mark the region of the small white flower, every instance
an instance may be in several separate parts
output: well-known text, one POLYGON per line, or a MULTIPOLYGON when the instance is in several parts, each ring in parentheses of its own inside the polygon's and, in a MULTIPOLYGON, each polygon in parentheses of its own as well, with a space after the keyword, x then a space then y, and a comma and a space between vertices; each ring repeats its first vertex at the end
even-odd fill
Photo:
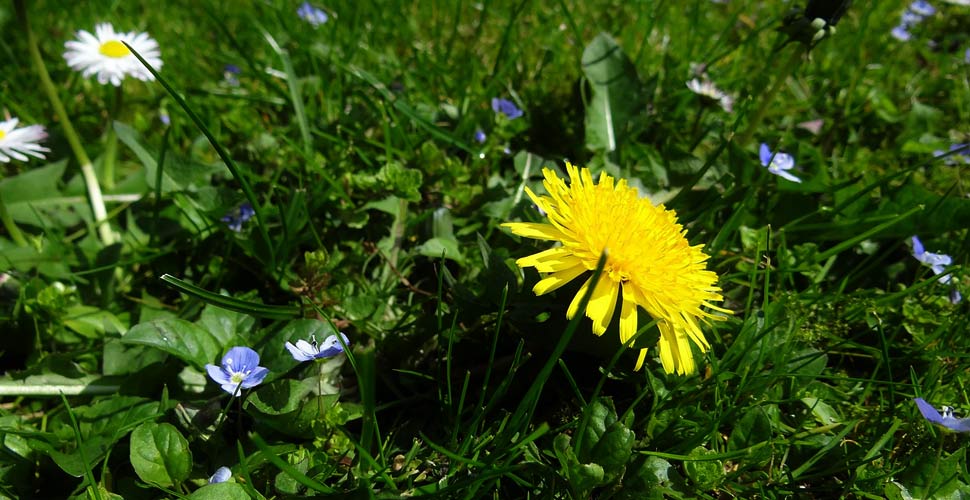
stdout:
POLYGON ((28 155, 41 159, 45 158, 42 152, 50 152, 48 148, 40 146, 39 142, 47 138, 47 133, 42 125, 33 125, 16 129, 19 121, 16 117, 5 121, 0 121, 0 162, 8 163, 12 158, 24 162, 29 160, 28 155))
POLYGON ((95 26, 95 35, 83 30, 77 32, 77 40, 65 42, 66 51, 64 55, 68 65, 73 69, 81 72, 86 77, 96 74, 99 83, 119 86, 124 78, 129 75, 143 81, 154 81, 153 76, 122 42, 125 42, 141 55, 157 71, 162 65, 158 43, 146 33, 130 32, 126 33, 116 32, 110 23, 101 23, 95 26))
POLYGON ((686 83, 687 87, 696 94, 702 97, 717 103, 727 112, 731 112, 733 108, 733 97, 718 89, 714 83, 709 80, 701 80, 694 78, 686 83))

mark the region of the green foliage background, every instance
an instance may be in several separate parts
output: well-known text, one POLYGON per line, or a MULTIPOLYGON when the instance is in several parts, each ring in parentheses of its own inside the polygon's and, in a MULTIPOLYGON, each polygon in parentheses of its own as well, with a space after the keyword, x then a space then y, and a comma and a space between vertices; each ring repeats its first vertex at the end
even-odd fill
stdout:
MULTIPOLYGON (((334 2, 323 5, 331 19, 316 28, 297 17, 295 2, 29 2, 26 10, 48 70, 101 180, 117 245, 99 241, 79 169, 28 57, 26 33, 11 4, 0 5, 0 106, 8 115, 49 128, 47 161, 1 164, 0 198, 27 244, 0 233, 0 367, 0 496, 12 498, 253 498, 302 496, 514 498, 962 498, 970 493, 963 437, 926 425, 910 400, 917 396, 967 413, 967 304, 947 300, 953 289, 966 294, 970 210, 963 157, 936 158, 933 152, 970 142, 969 7, 940 2, 905 44, 889 36, 905 5, 860 2, 809 52, 777 31, 794 5, 781 2, 524 2, 334 2), (629 180, 651 199, 677 211, 692 244, 703 244, 734 316, 705 330, 713 346, 695 376, 664 375, 652 349, 642 372, 632 372, 634 354, 620 347, 615 328, 599 339, 590 335, 588 320, 565 321, 564 312, 579 284, 540 298, 531 293, 537 274, 517 269, 513 260, 546 248, 500 229, 501 221, 542 219, 522 191, 541 191, 541 167, 561 170, 565 160, 629 180), (127 80, 119 91, 69 70, 62 57, 64 42, 99 22, 148 33, 160 43, 165 83, 127 80), (205 376, 204 367, 238 344, 254 348, 271 372, 263 384, 233 401, 205 376), (339 332, 352 339, 349 354, 321 363, 296 363, 282 344, 339 332), (794 155, 800 185, 773 176, 757 161, 759 142, 794 155), (954 257, 947 286, 910 255, 913 234, 930 250, 954 257), (688 90, 686 81, 706 75, 737 100, 730 114, 688 90), (220 219, 247 201, 246 185, 259 215, 236 234, 220 219), (513 100, 526 114, 513 121, 491 111, 495 96, 513 100), (207 485, 207 479, 221 465, 233 469, 230 483, 207 485), (226 158, 190 118, 180 101, 195 114, 226 158)), ((652 348, 658 334, 650 328, 639 342, 652 348)))

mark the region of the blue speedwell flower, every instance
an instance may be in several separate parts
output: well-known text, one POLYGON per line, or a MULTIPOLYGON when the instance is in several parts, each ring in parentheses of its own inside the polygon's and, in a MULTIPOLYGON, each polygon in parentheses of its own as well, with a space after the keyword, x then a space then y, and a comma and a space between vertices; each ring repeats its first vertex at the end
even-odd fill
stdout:
POLYGON ((923 399, 921 398, 915 398, 914 400, 924 418, 931 423, 939 425, 956 432, 970 432, 970 418, 958 418, 953 416, 953 408, 945 405, 942 409, 942 413, 923 399))
POLYGON ((908 30, 906 26, 901 24, 895 27, 891 31, 891 36, 900 41, 904 42, 908 41, 912 38, 912 34, 908 30))
MULTIPOLYGON (((290 342, 285 342, 285 347, 296 360, 301 362, 336 356, 345 350, 335 335, 328 336, 322 343, 318 344, 315 338, 312 334, 310 342, 300 339, 295 345, 290 342)), ((349 345, 349 339, 342 333, 340 333, 344 345, 349 345)))
POLYGON ((231 64, 226 64, 224 67, 223 76, 226 83, 231 86, 238 86, 239 84, 238 75, 240 75, 242 71, 237 65, 231 64))
POLYGON ((230 349, 222 359, 221 366, 206 364, 206 370, 210 378, 220 385, 222 389, 231 394, 238 395, 241 389, 248 389, 260 384, 269 372, 267 368, 259 366, 259 355, 251 348, 238 346, 230 349))
POLYGON ((210 484, 227 482, 231 478, 232 474, 231 470, 227 467, 223 466, 218 468, 214 474, 209 478, 208 483, 210 484))
POLYGON ((773 153, 765 143, 761 143, 759 153, 761 164, 766 167, 770 173, 774 174, 796 183, 802 183, 801 179, 787 172, 794 167, 794 160, 792 156, 786 153, 780 151, 773 153))
POLYGON ((474 140, 479 143, 483 143, 486 141, 487 137, 484 131, 480 129, 476 129, 473 136, 474 140))
MULTIPOLYGON (((935 276, 944 273, 945 267, 952 264, 952 260, 951 256, 944 254, 939 254, 925 251, 925 248, 917 236, 911 236, 912 248, 912 253, 915 258, 924 265, 930 267, 935 276)), ((951 276, 947 275, 939 278, 939 282, 945 284, 950 282, 951 276)))
POLYGON ((936 13, 936 9, 927 1, 923 0, 916 0, 910 4, 908 9, 917 15, 924 17, 924 18, 932 15, 936 13))
POLYGON ((226 223, 231 230, 235 232, 240 232, 242 229, 242 225, 249 220, 255 215, 255 211, 250 203, 247 202, 242 204, 231 212, 221 218, 221 221, 226 223))
POLYGON ((311 24, 314 28, 329 21, 329 16, 323 10, 318 8, 307 2, 303 2, 297 11, 297 16, 311 24))
POLYGON ((512 101, 502 98, 492 98, 491 103, 492 109, 497 113, 504 114, 508 119, 513 120, 522 116, 524 112, 516 106, 512 101))
POLYGON ((970 143, 960 144, 962 143, 954 143, 949 148, 949 152, 938 150, 934 151, 934 157, 938 157, 948 155, 944 159, 944 164, 951 166, 956 166, 961 163, 966 164, 970 164, 970 143))
POLYGON ((920 23, 927 17, 935 14, 936 10, 929 2, 922 0, 918 0, 911 3, 905 11, 901 14, 900 23, 892 29, 891 35, 898 40, 903 41, 909 41, 912 36, 909 30, 920 23))

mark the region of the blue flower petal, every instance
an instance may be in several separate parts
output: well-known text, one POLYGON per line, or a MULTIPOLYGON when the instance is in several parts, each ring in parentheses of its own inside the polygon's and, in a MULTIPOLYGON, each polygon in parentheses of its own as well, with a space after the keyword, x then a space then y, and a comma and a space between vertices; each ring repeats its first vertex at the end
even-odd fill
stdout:
POLYGON ((952 430, 959 432, 970 432, 970 418, 964 418, 960 419, 952 417, 948 419, 945 418, 943 425, 952 430))
POLYGON ((208 374, 211 379, 218 384, 222 385, 230 382, 230 378, 228 374, 223 370, 219 367, 208 363, 205 367, 208 374))
POLYGON ((313 359, 313 354, 308 352, 300 347, 300 343, 305 341, 301 340, 295 345, 290 342, 286 342, 284 346, 290 353, 294 359, 301 362, 308 361, 313 359))
POLYGON ((231 478, 232 474, 231 470, 227 467, 224 466, 217 469, 215 473, 209 478, 208 483, 210 484, 227 482, 231 478))
POLYGON ((913 251, 913 255, 918 259, 926 252, 921 242, 918 237, 914 235, 911 239, 913 251))
POLYGON ((265 378, 269 372, 268 368, 263 367, 259 367, 254 370, 246 377, 244 379, 241 385, 244 389, 251 388, 262 383, 265 378))
POLYGON ((891 30, 891 36, 900 41, 904 42, 909 41, 912 37, 911 33, 908 31, 906 27, 902 25, 898 25, 891 30))
POLYGON ((935 14, 936 10, 928 1, 924 0, 916 0, 909 5, 909 10, 916 14, 924 17, 929 16, 935 14))
POLYGON ((763 166, 768 166, 771 159, 771 152, 769 148, 766 143, 761 143, 759 153, 760 160, 763 166))
POLYGON ((921 398, 915 398, 914 400, 924 418, 930 423, 939 425, 956 432, 970 432, 970 418, 957 418, 952 415, 953 410, 949 407, 944 407, 942 414, 934 407, 921 398))
POLYGON ((942 416, 938 410, 923 399, 921 398, 915 398, 914 400, 924 418, 931 423, 938 424, 942 424, 942 416))
POLYGON ((211 378, 220 385, 222 389, 231 394, 237 394, 241 388, 251 388, 261 383, 268 373, 268 368, 258 366, 259 356, 255 351, 247 347, 237 346, 230 349, 222 359, 222 366, 206 365, 206 370, 211 378))
POLYGON ((523 115, 523 111, 518 108, 512 101, 502 98, 493 98, 491 101, 492 109, 497 113, 501 113, 511 120, 521 117, 523 115))
POLYGON ((246 372, 255 369, 259 363, 259 355, 253 350, 247 347, 237 346, 229 350, 223 358, 222 363, 224 369, 233 372, 246 372))

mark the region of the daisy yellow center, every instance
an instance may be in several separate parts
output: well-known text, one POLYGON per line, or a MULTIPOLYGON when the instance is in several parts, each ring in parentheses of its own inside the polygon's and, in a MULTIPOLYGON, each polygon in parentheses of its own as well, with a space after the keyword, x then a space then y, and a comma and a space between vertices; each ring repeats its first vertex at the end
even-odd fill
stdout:
POLYGON ((6 135, 6 133, 2 130, 0 130, 0 139, 3 139, 6 135))
MULTIPOLYGON (((537 295, 548 293, 595 269, 604 251, 607 257, 602 277, 594 284, 589 277, 574 297, 567 311, 567 317, 572 318, 578 311, 582 296, 593 286, 590 300, 584 312, 592 321, 592 332, 600 336, 606 331, 620 302, 619 333, 621 343, 628 345, 638 329, 637 310, 642 307, 656 322, 661 334, 659 343, 662 365, 668 373, 690 373, 696 370, 690 344, 705 352, 709 345, 699 327, 699 321, 723 318, 705 311, 703 307, 729 312, 712 304, 722 300, 716 274, 706 269, 707 256, 699 245, 691 246, 673 211, 654 205, 623 180, 617 181, 604 173, 595 183, 589 170, 566 164, 570 180, 568 185, 551 170, 544 169, 544 185, 549 196, 537 196, 527 188, 527 194, 547 215, 548 223, 505 223, 514 233, 526 237, 558 242, 562 245, 515 261, 521 267, 534 267, 544 276, 533 289, 537 295)), ((646 349, 642 349, 636 367, 642 365, 646 349)))
POLYGON ((117 40, 110 40, 100 45, 99 53, 105 56, 115 58, 122 58, 131 54, 130 50, 121 42, 117 40))

